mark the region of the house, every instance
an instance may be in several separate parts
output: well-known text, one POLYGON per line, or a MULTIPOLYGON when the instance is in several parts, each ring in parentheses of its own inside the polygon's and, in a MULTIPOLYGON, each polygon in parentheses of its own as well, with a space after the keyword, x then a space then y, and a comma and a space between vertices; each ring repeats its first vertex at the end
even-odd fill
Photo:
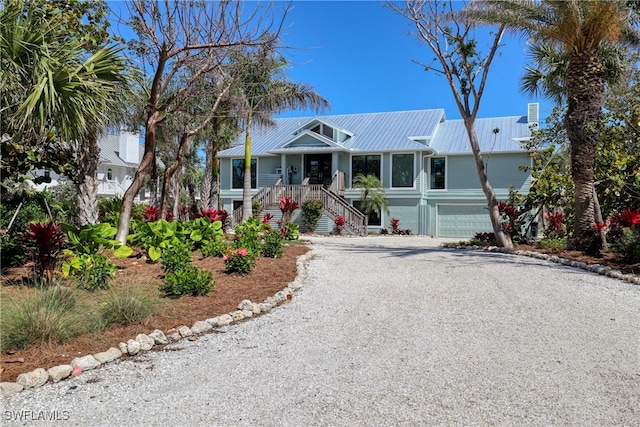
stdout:
MULTIPOLYGON (((276 119, 276 126, 252 130, 252 196, 279 219, 277 200, 285 195, 301 203, 308 198, 322 199, 326 210, 315 232, 330 233, 334 227, 333 219, 340 214, 352 224, 344 229, 356 233, 363 233, 362 216, 356 207, 362 190, 352 187, 352 179, 358 174, 372 174, 381 179, 389 202, 389 212, 369 218, 369 232, 389 227, 390 218, 398 218, 402 229, 410 229, 412 233, 440 237, 470 237, 479 231, 492 231, 485 196, 480 186, 474 161, 463 120, 447 120, 443 109, 371 113, 276 119)), ((489 179, 499 200, 506 200, 512 187, 522 193, 528 192, 531 176, 519 168, 531 164, 530 154, 520 144, 531 136, 531 127, 538 124, 538 104, 529 104, 528 115, 520 116, 476 119, 475 126, 489 179)), ((225 210, 234 211, 234 220, 239 221, 241 213, 244 159, 244 136, 239 136, 233 147, 219 153, 221 177, 221 196, 225 210)), ((301 222, 298 210, 294 222, 301 222)))
MULTIPOLYGON (((100 160, 98 168, 98 197, 105 197, 122 196, 131 183, 132 178, 139 165, 141 158, 140 139, 139 134, 122 130, 101 135, 97 141, 100 148, 100 160)), ((51 182, 35 185, 36 190, 40 191, 47 187, 52 187, 58 184, 60 177, 57 173, 43 170, 32 171, 32 176, 47 176, 51 177, 51 182)))

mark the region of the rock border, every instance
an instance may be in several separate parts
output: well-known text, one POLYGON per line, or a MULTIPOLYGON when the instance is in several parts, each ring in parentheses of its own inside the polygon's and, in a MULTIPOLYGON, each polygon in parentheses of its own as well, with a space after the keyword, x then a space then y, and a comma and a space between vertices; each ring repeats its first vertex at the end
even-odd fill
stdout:
POLYGON ((559 257, 555 255, 531 251, 508 249, 495 246, 459 245, 448 243, 444 243, 441 247, 465 250, 470 250, 494 252, 503 253, 534 258, 548 261, 580 269, 601 275, 620 280, 636 285, 640 285, 640 277, 632 274, 623 274, 622 272, 600 264, 589 264, 559 257))
POLYGON ((169 329, 165 332, 157 329, 148 334, 138 334, 135 338, 119 344, 119 348, 113 347, 103 352, 75 358, 67 365, 60 365, 48 369, 40 368, 19 375, 15 382, 0 382, 0 397, 9 396, 31 388, 40 387, 49 382, 54 383, 81 375, 85 371, 97 368, 102 365, 119 359, 126 355, 133 356, 141 352, 148 351, 157 345, 164 345, 184 339, 194 339, 194 337, 214 330, 270 311, 274 308, 286 301, 290 301, 294 292, 302 288, 306 274, 307 262, 317 254, 312 249, 306 253, 296 258, 296 278, 282 290, 260 303, 256 303, 249 300, 242 300, 235 311, 202 321, 196 321, 191 328, 184 325, 169 329))

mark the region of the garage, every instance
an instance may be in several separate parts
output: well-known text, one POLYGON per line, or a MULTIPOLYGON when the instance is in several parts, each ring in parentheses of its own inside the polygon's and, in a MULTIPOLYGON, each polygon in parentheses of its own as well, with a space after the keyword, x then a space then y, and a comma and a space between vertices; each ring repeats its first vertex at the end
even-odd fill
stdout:
POLYGON ((479 231, 491 232, 493 231, 487 209, 484 205, 437 205, 437 237, 443 237, 468 238, 472 237, 479 231))

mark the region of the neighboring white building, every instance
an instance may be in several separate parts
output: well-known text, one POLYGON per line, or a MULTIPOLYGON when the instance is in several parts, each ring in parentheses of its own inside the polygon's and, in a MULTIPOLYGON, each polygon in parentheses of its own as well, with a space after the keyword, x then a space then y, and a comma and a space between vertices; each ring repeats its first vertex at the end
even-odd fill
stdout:
MULTIPOLYGON (((139 134, 120 130, 119 133, 105 134, 99 138, 98 143, 100 150, 100 160, 98 168, 98 197, 105 197, 122 196, 129 186, 140 163, 142 153, 139 134)), ((34 177, 50 174, 51 182, 35 185, 36 190, 41 191, 45 188, 56 186, 60 178, 57 173, 44 170, 36 170, 29 174, 34 177)))

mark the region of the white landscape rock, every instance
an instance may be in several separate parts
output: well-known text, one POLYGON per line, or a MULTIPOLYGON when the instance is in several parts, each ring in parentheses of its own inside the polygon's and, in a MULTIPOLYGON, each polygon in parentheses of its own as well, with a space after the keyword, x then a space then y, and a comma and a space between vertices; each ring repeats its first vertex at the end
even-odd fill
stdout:
POLYGON ((193 331, 188 327, 184 325, 181 325, 176 328, 181 337, 185 338, 193 335, 193 331))
POLYGON ((131 339, 130 338, 127 342, 127 350, 129 355, 135 355, 139 353, 140 349, 140 344, 138 341, 131 339))
POLYGON ((166 335, 169 340, 173 341, 177 341, 181 339, 182 338, 180 334, 175 328, 168 329, 166 335))
POLYGON ((261 305, 257 303, 252 303, 252 311, 254 315, 260 314, 262 311, 261 305))
POLYGON ((0 397, 3 396, 7 396, 21 392, 24 388, 21 384, 13 382, 1 382, 0 385, 0 397))
POLYGON ((110 362, 119 358, 122 356, 122 352, 118 349, 113 346, 106 351, 94 354, 94 358, 101 364, 110 362))
POLYGON ((93 355, 87 355, 79 358, 74 358, 71 363, 73 369, 79 365, 82 369, 84 371, 93 369, 97 367, 101 364, 93 355))
POLYGON ((251 310, 253 309, 253 305, 251 301, 247 299, 244 299, 238 306, 238 310, 244 311, 245 310, 251 310))
POLYGON ((56 383, 70 376, 72 372, 73 368, 71 365, 60 365, 48 369, 47 371, 49 378, 50 382, 56 383))
POLYGON ((205 321, 198 321, 194 323, 195 324, 191 327, 191 331, 195 334, 198 334, 206 332, 211 330, 213 327, 211 324, 205 321))
POLYGON ((163 345, 168 344, 168 340, 166 336, 163 331, 156 329, 148 335, 149 337, 153 339, 155 344, 158 345, 163 345))
POLYGON ((142 351, 146 351, 150 350, 153 346, 154 344, 154 340, 147 335, 145 334, 138 334, 135 339, 139 344, 141 352, 142 351))
POLYGON ((119 343, 119 348, 123 355, 124 354, 128 354, 128 347, 126 343, 122 342, 119 343))
POLYGON ((22 385, 24 389, 27 389, 44 385, 48 380, 49 376, 46 370, 42 368, 36 368, 35 370, 25 373, 18 375, 16 382, 21 385, 22 385))

